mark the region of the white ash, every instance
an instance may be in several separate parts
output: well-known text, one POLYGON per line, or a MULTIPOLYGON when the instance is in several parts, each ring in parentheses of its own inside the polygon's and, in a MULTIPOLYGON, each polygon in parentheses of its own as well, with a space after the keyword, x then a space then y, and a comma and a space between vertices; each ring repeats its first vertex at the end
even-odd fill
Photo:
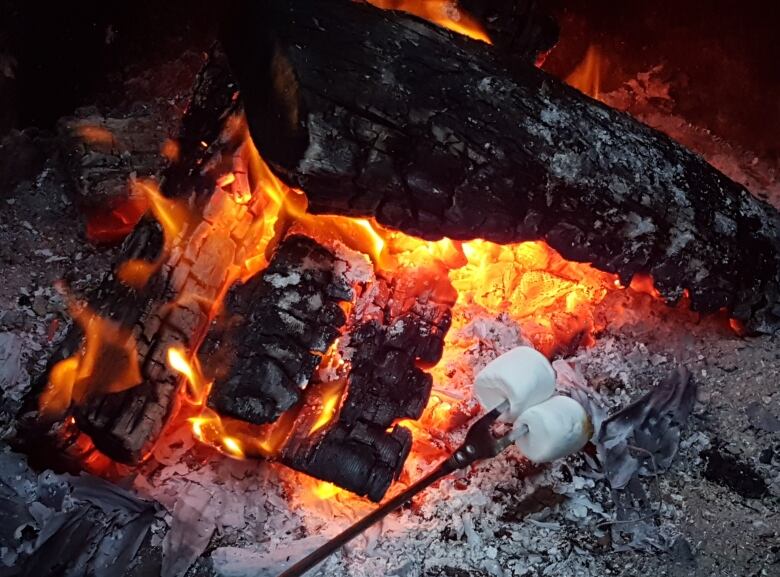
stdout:
POLYGON ((299 284, 301 280, 301 276, 299 272, 291 271, 284 274, 277 273, 266 275, 264 275, 264 280, 273 286, 273 287, 281 289, 286 287, 299 284))

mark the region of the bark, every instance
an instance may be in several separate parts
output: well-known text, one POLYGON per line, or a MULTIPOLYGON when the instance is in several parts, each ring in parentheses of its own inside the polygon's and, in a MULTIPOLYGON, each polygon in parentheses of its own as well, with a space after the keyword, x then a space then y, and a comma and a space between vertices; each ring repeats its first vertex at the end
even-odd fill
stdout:
POLYGON ((312 212, 376 217, 381 224, 425 238, 484 239, 502 243, 543 239, 569 260, 589 262, 601 270, 617 273, 626 285, 637 272, 651 274, 659 291, 673 304, 688 290, 694 311, 710 312, 725 308, 752 330, 775 331, 780 324, 780 217, 777 211, 666 136, 586 96, 532 66, 506 66, 497 49, 444 30, 413 17, 343 0, 245 2, 224 42, 239 81, 254 143, 282 180, 307 192, 312 212))

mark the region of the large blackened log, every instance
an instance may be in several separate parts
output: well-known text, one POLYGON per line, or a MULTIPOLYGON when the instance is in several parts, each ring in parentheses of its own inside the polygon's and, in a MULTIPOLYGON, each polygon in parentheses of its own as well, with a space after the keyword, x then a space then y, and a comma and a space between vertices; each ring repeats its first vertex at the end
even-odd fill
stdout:
MULTIPOLYGON (((193 292, 218 294, 222 280, 218 274, 209 279, 209 259, 198 264, 200 254, 185 249, 177 262, 166 261, 141 289, 132 288, 122 283, 112 271, 106 274, 96 294, 90 296, 90 305, 101 317, 110 319, 129 330, 135 340, 142 381, 138 386, 120 392, 90 397, 82 406, 74 407, 74 415, 79 429, 88 434, 99 450, 116 461, 132 463, 141 459, 155 442, 174 409, 176 394, 180 385, 180 376, 166 365, 165 355, 169 347, 178 346, 188 349, 196 345, 208 321, 207 310, 195 302, 171 303, 185 287, 192 287, 193 292)), ((182 121, 180 159, 165 171, 162 193, 169 198, 182 199, 194 194, 195 204, 200 208, 209 202, 216 180, 241 140, 224 139, 225 119, 236 110, 235 87, 230 78, 224 55, 216 46, 199 75, 192 101, 182 121), (194 142, 194 134, 201 134, 199 141, 194 142), (205 147, 200 144, 200 140, 211 144, 205 147)), ((28 453, 50 450, 43 441, 51 423, 38 417, 38 397, 47 384, 49 372, 56 363, 76 353, 82 346, 84 334, 80 326, 75 325, 50 359, 48 368, 25 399, 23 427, 15 442, 28 453)), ((118 263, 133 259, 155 262, 163 255, 163 237, 160 225, 152 217, 145 217, 123 244, 118 263)), ((186 239, 196 231, 190 230, 183 233, 183 248, 187 247, 186 239)), ((199 243, 204 253, 216 248, 206 243, 199 243)))
POLYGON ((617 273, 625 285, 637 273, 650 273, 659 291, 673 304, 689 291, 692 309, 705 312, 726 308, 752 330, 775 331, 780 325, 780 216, 777 211, 666 136, 586 96, 532 66, 506 66, 496 49, 408 16, 344 0, 244 2, 225 38, 231 63, 239 80, 254 142, 280 178, 307 193, 311 211, 375 217, 380 223, 425 238, 486 239, 501 243, 543 239, 569 260, 590 262, 601 270, 617 273))
POLYGON ((226 302, 227 328, 216 329, 221 334, 207 339, 218 339, 225 371, 213 382, 208 404, 220 413, 254 424, 270 423, 297 403, 325 353, 340 333, 347 319, 340 303, 353 301, 354 293, 342 272, 347 268, 334 254, 308 237, 294 234, 286 238, 279 246, 265 271, 231 290, 226 302))

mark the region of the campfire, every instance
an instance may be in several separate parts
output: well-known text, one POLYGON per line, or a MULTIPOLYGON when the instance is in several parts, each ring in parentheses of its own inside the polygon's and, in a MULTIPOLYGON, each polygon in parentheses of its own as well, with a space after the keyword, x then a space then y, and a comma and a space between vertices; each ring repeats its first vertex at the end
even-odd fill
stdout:
MULTIPOLYGON (((533 348, 556 365, 559 394, 582 405, 594 430, 587 454, 608 469, 610 460, 629 458, 616 419, 596 411, 593 390, 564 359, 592 346, 614 318, 663 307, 684 319, 702 318, 740 334, 776 331, 780 290, 778 211, 671 139, 605 104, 600 82, 600 50, 594 43, 564 83, 539 68, 557 40, 557 25, 536 7, 506 11, 502 2, 388 1, 240 2, 200 71, 177 137, 162 144, 167 166, 162 179, 131 177, 128 196, 90 211, 86 235, 95 242, 123 242, 120 258, 102 281, 98 299, 87 300, 65 284, 58 285, 74 323, 25 401, 23 432, 15 444, 33 458, 55 454, 64 467, 118 482, 144 470, 190 438, 207 461, 272 462, 275 473, 316 501, 349 503, 359 511, 396 495, 456 450, 469 424, 484 412, 472 386, 487 362, 519 346, 533 348), (619 444, 625 455, 606 454, 619 444)), ((661 447, 649 459, 673 458, 680 435, 658 427, 681 427, 694 401, 688 373, 679 369, 666 379, 641 418, 622 413, 650 436, 678 435, 668 456, 661 447)), ((112 132, 85 124, 74 131, 82 146, 112 147, 112 132)), ((541 470, 541 461, 520 457, 523 476, 541 470)))

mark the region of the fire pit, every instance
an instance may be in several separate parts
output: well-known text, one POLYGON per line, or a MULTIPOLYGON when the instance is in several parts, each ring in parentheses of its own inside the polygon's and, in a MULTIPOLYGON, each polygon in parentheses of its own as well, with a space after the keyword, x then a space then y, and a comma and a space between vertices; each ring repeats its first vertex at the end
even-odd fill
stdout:
MULTIPOLYGON (((122 119, 93 110, 60 121, 57 137, 8 136, 5 150, 30 148, 48 163, 33 180, 12 173, 15 182, 53 191, 52 173, 72 188, 92 243, 122 242, 112 266, 89 244, 91 283, 76 264, 62 281, 12 295, 20 310, 32 310, 33 326, 11 308, 3 315, 2 356, 8 445, 0 470, 13 529, 4 539, 2 561, 12 575, 276 574, 448 458, 481 410, 471 390, 478 372, 499 355, 523 344, 553 360, 557 392, 583 405, 595 429, 583 453, 548 467, 531 461, 517 449, 442 482, 319 568, 324 574, 479 575, 603 573, 625 561, 652 568, 655 554, 690 572, 702 525, 684 519, 688 499, 668 485, 693 474, 756 507, 754 550, 773 535, 769 519, 777 513, 777 410, 772 384, 780 295, 780 213, 745 187, 778 192, 767 160, 743 161, 741 152, 687 125, 675 124, 667 85, 652 70, 607 93, 602 84, 606 57, 594 42, 560 79, 553 74, 558 37, 563 55, 573 14, 554 18, 534 2, 329 2, 237 2, 203 60, 176 132, 166 132, 175 109, 134 112, 122 119), (739 404, 765 450, 750 456, 731 449, 736 422, 694 406, 696 382, 705 405, 714 393, 739 404), (39 366, 22 368, 44 339, 39 366), (716 161, 722 172, 675 140, 716 161)), ((59 253, 27 240, 43 270, 59 253)), ((16 192, 7 201, 11 211, 29 210, 16 192)))

